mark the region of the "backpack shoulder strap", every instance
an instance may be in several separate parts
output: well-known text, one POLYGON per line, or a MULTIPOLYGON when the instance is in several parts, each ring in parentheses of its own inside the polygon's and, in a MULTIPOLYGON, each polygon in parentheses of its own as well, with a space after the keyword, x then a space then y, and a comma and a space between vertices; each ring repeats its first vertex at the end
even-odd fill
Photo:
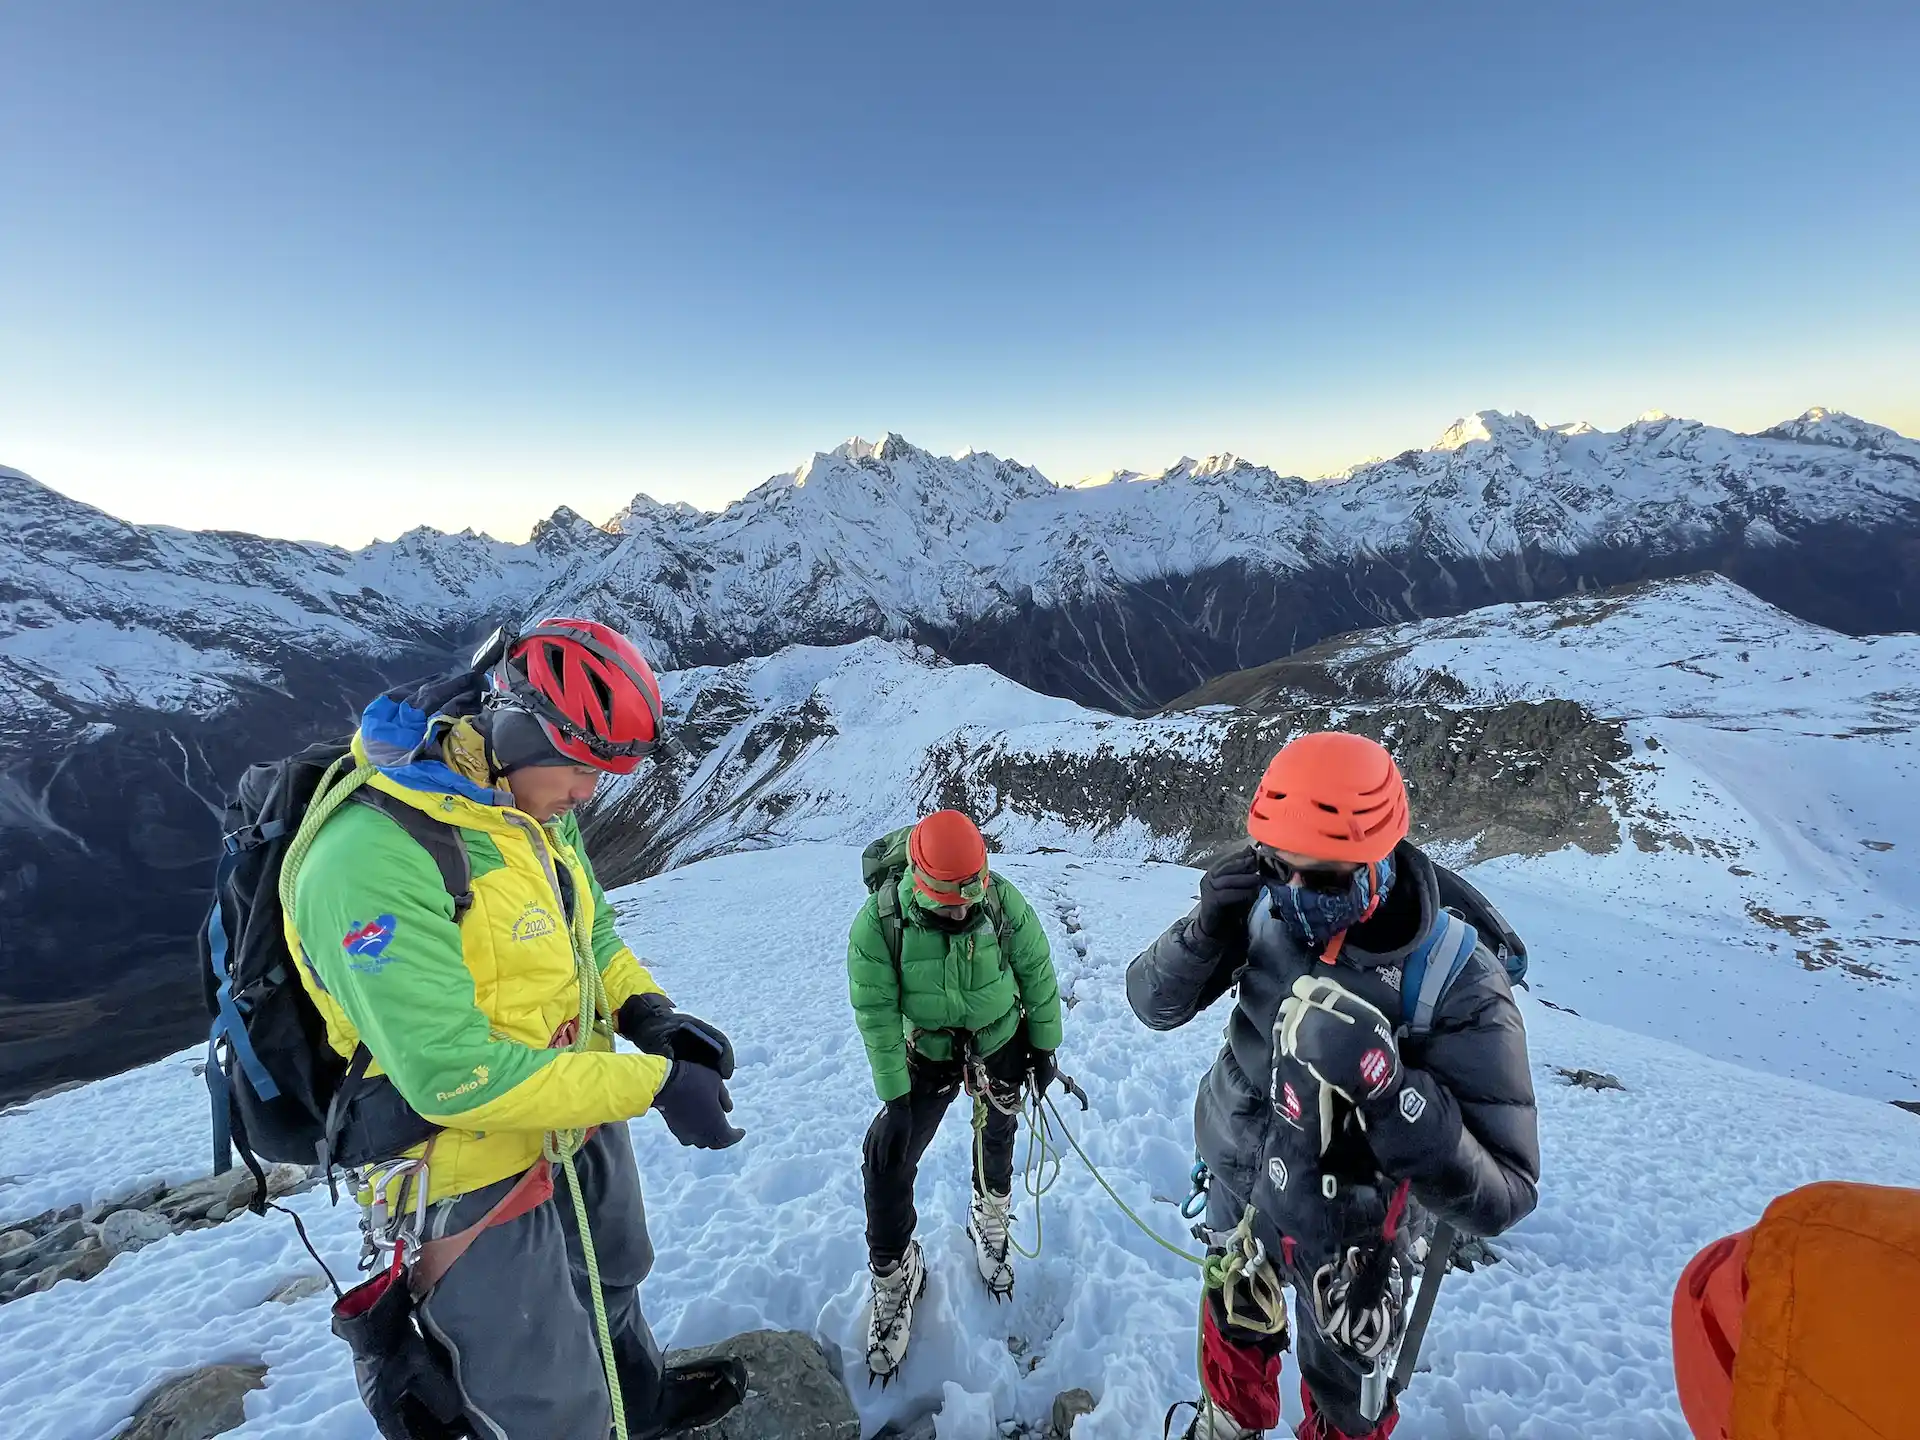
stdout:
POLYGON ((453 898, 456 922, 463 920, 473 903, 471 860, 458 827, 432 818, 412 805, 371 786, 363 786, 354 793, 353 800, 379 810, 391 818, 434 859, 447 893, 453 898))
POLYGON ((898 973, 901 963, 904 922, 900 912, 897 883, 889 882, 881 885, 877 891, 877 917, 888 953, 898 973))
POLYGON ((982 902, 993 928, 1000 953, 1002 969, 1011 969, 1010 950, 1010 923, 998 892, 999 877, 994 874, 985 898, 982 902))
POLYGON ((1436 926, 1402 965, 1403 1020, 1410 1035, 1420 1038, 1430 1031, 1438 1005, 1478 946, 1477 930, 1444 909, 1436 926))

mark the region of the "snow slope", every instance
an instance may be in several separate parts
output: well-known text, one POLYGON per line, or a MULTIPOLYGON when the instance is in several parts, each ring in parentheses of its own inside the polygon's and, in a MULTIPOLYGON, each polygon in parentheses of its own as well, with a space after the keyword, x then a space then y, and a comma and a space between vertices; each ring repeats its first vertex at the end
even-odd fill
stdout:
POLYGON ((1271 697, 1284 692, 1290 676, 1303 665, 1342 682, 1352 698, 1432 699, 1451 704, 1489 704, 1548 695, 1579 701, 1606 718, 1671 718, 1742 731, 1755 729, 1813 736, 1892 734, 1920 727, 1920 634, 1850 637, 1790 616, 1719 575, 1707 574, 1651 583, 1629 590, 1483 608, 1457 617, 1386 627, 1328 642, 1314 650, 1200 692, 1198 699, 1246 697, 1251 686, 1271 697))
MULTIPOLYGON (((1920 1123, 1899 1111, 1555 1012, 1524 998, 1542 1110, 1545 1168, 1540 1209, 1497 1246, 1506 1263, 1448 1279, 1399 1434, 1410 1440, 1685 1440, 1669 1373, 1667 1310, 1678 1269, 1709 1238, 1752 1222, 1776 1193, 1819 1177, 1909 1184, 1920 1171, 1920 1123), (1555 1081, 1554 1065, 1610 1070, 1626 1093, 1574 1091, 1555 1081)), ((760 1324, 799 1327, 835 1344, 857 1370, 864 1335, 859 1140, 876 1104, 844 997, 844 929, 861 897, 853 849, 796 847, 699 863, 617 894, 623 929, 683 1006, 724 1024, 739 1046, 736 1098, 748 1141, 720 1154, 679 1149, 651 1117, 633 1123, 660 1259, 644 1299, 663 1340, 692 1345, 760 1324), (747 894, 779 896, 780 943, 769 945, 766 907, 740 903, 747 894)), ((968 1129, 955 1113, 924 1163, 919 1199, 932 1276, 902 1379, 890 1391, 853 1386, 869 1433, 940 1410, 942 1436, 988 1439, 993 1423, 1042 1420, 1057 1391, 1083 1385, 1100 1400, 1075 1440, 1135 1440, 1157 1432, 1166 1405, 1194 1394, 1195 1273, 1133 1230, 1074 1161, 1043 1203, 1044 1256, 1022 1266, 1015 1302, 996 1308, 977 1283, 963 1233, 968 1129)), ((23 1440, 98 1440, 115 1432, 147 1389, 171 1373, 215 1361, 263 1360, 271 1369, 237 1436, 372 1440, 341 1345, 327 1333, 325 1300, 263 1305, 278 1282, 311 1269, 286 1221, 243 1218, 117 1259, 102 1276, 0 1307, 0 1433, 23 1440)), ((1194 871, 1051 855, 1002 858, 1046 925, 1070 1004, 1062 1062, 1090 1091, 1093 1112, 1068 1120, 1115 1186, 1171 1241, 1184 1239, 1169 1200, 1186 1194, 1192 1090, 1219 1040, 1217 1012, 1168 1037, 1140 1028, 1123 1000, 1124 964, 1194 897, 1194 871)), ((186 1054, 0 1117, 0 1216, 103 1197, 149 1178, 184 1179, 204 1167, 204 1099, 186 1054)), ((332 1264, 349 1270, 358 1245, 350 1211, 327 1209, 324 1191, 295 1200, 332 1264)), ((1564 966, 1607 971, 1573 908, 1553 917, 1564 966)), ((1830 1042, 1805 1029, 1771 1058, 1806 1068, 1830 1042)), ((1299 1409, 1291 1365, 1283 1388, 1290 1420, 1299 1409)), ((1030 1241, 1033 1204, 1021 1202, 1017 1232, 1030 1241)), ((1678 990, 1660 1002, 1681 1009, 1695 1000, 1678 990)), ((1505 902, 1507 878, 1481 875, 1505 902)))

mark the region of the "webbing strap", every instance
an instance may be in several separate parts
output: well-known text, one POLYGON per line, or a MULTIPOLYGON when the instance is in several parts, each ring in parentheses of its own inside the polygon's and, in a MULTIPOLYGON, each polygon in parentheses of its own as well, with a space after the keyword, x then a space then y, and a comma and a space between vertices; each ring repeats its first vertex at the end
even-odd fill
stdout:
POLYGON ((229 1172, 233 1164, 231 1112, 231 1090, 218 1053, 218 1034, 208 1042, 203 1071, 210 1097, 213 1156, 213 1173, 217 1175, 229 1172))
POLYGON ((228 963, 230 944, 224 918, 223 899, 241 852, 230 848, 221 858, 216 871, 213 902, 209 913, 208 928, 210 963, 216 983, 216 996, 219 1013, 211 1029, 208 1073, 210 1091, 214 1086, 213 1049, 223 1037, 261 1100, 277 1099, 279 1090, 251 1045, 240 1008, 234 995, 228 963))
POLYGON ((1478 944, 1477 931, 1449 912, 1442 912, 1440 925, 1436 926, 1425 943, 1405 962, 1402 980, 1403 1010, 1411 1034, 1418 1036, 1430 1031, 1438 1004, 1466 964, 1478 944))

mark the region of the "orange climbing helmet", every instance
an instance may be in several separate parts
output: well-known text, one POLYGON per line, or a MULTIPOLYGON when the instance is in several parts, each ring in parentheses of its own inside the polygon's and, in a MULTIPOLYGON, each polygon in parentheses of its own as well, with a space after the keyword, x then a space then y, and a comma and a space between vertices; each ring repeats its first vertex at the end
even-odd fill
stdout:
POLYGON ((963 813, 949 809, 934 812, 915 824, 909 839, 909 854, 916 889, 934 905, 976 904, 983 899, 989 882, 987 845, 975 822, 963 813))
POLYGON ((1260 782, 1248 816, 1248 834, 1256 843, 1321 860, 1375 864, 1387 858, 1411 830, 1405 784, 1388 750, 1370 738, 1351 733, 1319 732, 1297 737, 1275 755, 1260 782))

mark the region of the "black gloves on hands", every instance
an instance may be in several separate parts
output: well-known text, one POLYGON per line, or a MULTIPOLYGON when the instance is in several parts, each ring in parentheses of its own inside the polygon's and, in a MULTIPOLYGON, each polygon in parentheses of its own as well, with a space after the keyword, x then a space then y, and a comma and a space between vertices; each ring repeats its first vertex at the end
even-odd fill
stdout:
POLYGON ((901 1096, 887 1102, 884 1109, 871 1124, 864 1143, 864 1155, 869 1171, 880 1172, 898 1168, 905 1160, 913 1136, 913 1116, 910 1096, 901 1096))
POLYGON ((668 1079, 656 1095, 653 1104, 678 1142, 685 1146, 706 1149, 726 1149, 743 1139, 745 1132, 731 1125, 727 1118, 733 1107, 730 1095, 718 1072, 704 1064, 682 1059, 674 1059, 668 1079))
POLYGON ((722 1080, 731 1079, 735 1068, 734 1050, 728 1037, 714 1025, 676 1010, 667 997, 656 992, 633 996, 621 1006, 616 1019, 619 1033, 641 1051, 707 1067, 715 1071, 722 1080))
POLYGON ((1218 862, 1207 871, 1200 882, 1198 924, 1205 937, 1218 941, 1228 935, 1236 925, 1243 925, 1266 881, 1254 851, 1250 848, 1236 851, 1218 862))
POLYGON ((1309 975, 1298 978, 1280 1008, 1279 1043, 1283 1054, 1305 1066, 1322 1087, 1357 1107, 1363 1101, 1376 1099, 1393 1089, 1403 1074, 1392 1024, 1380 1010, 1331 979, 1309 975))
POLYGON ((1058 1067, 1054 1051, 1034 1048, 1029 1050, 1029 1069, 1036 1097, 1044 1097, 1057 1075, 1058 1067))

